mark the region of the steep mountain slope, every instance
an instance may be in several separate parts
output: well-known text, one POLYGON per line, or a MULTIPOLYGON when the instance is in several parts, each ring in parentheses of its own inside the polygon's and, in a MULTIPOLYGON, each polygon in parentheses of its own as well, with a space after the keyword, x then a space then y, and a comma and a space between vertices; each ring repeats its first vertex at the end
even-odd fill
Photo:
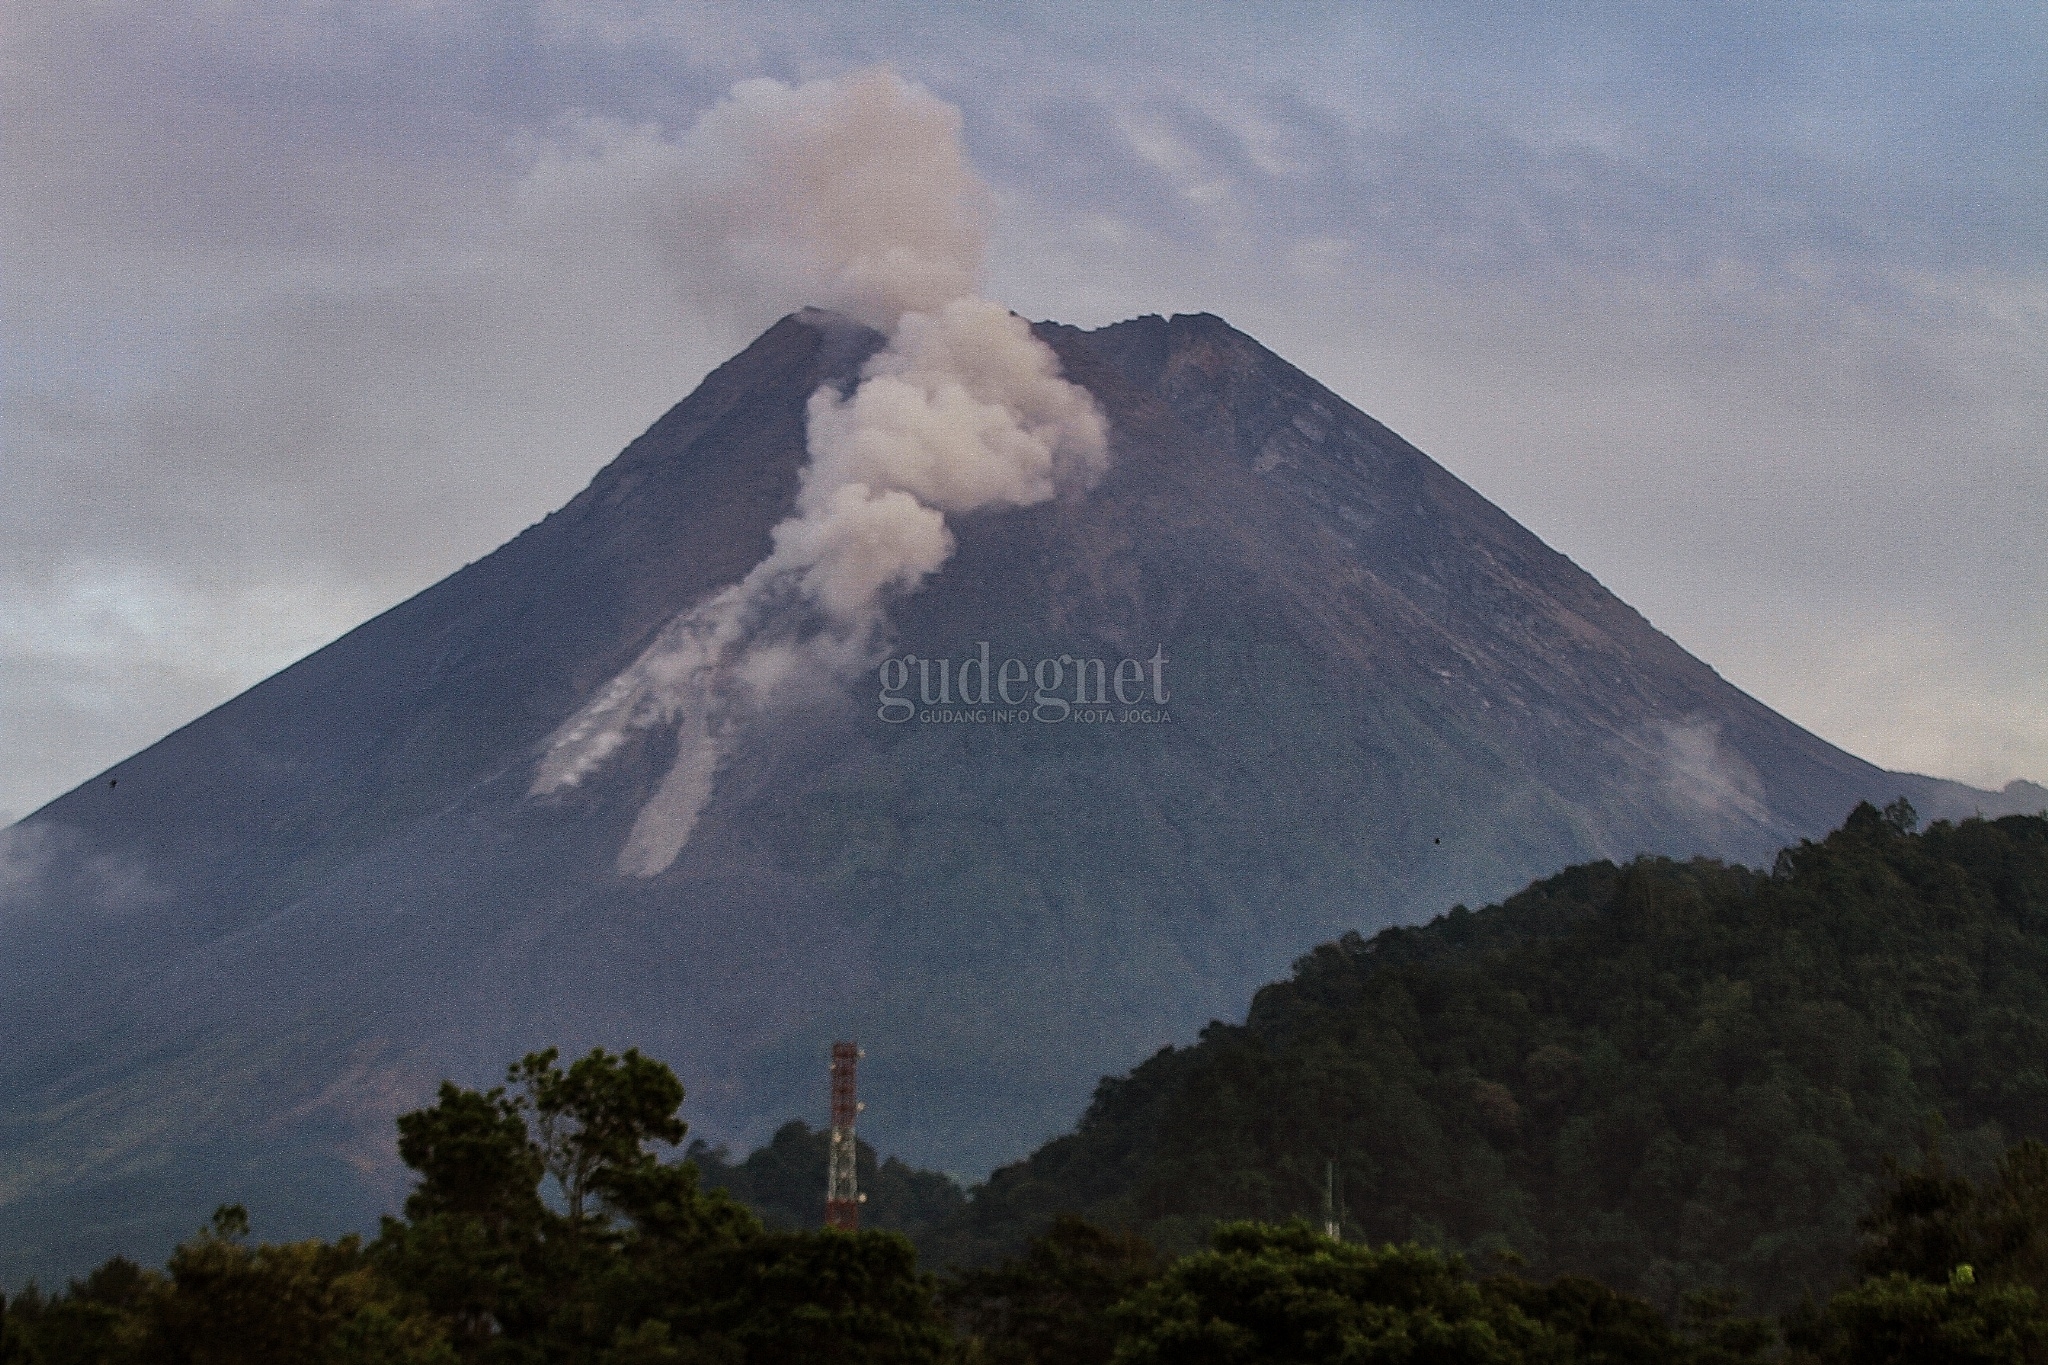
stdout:
POLYGON ((877 676, 809 698, 743 733, 681 858, 651 879, 618 874, 621 841, 677 752, 674 734, 649 730, 594 779, 557 797, 528 794, 547 737, 675 616, 756 564, 796 494, 809 393, 852 381, 881 338, 841 319, 811 312, 783 320, 636 441, 566 507, 492 554, 41 810, 6 833, 0 909, 0 1240, 22 1264, 80 1263, 186 1231, 217 1198, 247 1198, 278 1232, 356 1222, 394 1196, 390 1119, 445 1073, 479 1081, 531 1046, 638 1045, 675 1063, 704 1136, 748 1143, 821 1104, 825 1043, 856 1034, 867 1047, 868 1134, 882 1151, 969 1173, 1020 1153, 1077 1113, 1093 1078, 1227 1013, 1311 943, 1496 895, 1570 861, 1649 850, 1750 857, 1833 824, 1857 799, 1907 795, 1932 814, 2001 798, 1876 769, 1810 736, 1726 684, 1584 574, 1401 440, 1215 318, 1142 319, 1093 333, 1039 328, 1110 418, 1112 466, 1091 493, 957 520, 958 554, 893 614, 896 656, 967 659, 1158 661, 1150 723, 888 723, 877 676))

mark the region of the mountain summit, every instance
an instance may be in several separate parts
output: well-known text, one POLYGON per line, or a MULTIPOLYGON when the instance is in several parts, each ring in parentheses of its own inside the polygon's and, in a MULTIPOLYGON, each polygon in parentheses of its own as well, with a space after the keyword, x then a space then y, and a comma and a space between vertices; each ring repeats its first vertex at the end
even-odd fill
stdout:
POLYGON ((672 724, 634 729, 577 783, 536 781, 565 727, 685 615, 762 563, 798 495, 812 394, 850 389, 883 337, 846 319, 810 311, 780 321, 635 441, 574 500, 503 547, 47 806, 0 836, 0 1195, 1 1275, 162 1246, 228 1198, 258 1209, 266 1236, 360 1224, 399 1192, 390 1120, 447 1075, 480 1082, 527 1049, 639 1046, 676 1064, 697 1135, 750 1144, 791 1116, 822 1113, 828 1041, 858 1036, 866 1050, 864 1135, 915 1162, 975 1174, 1071 1123, 1097 1078, 1227 1015, 1313 943, 1490 899, 1571 862, 1650 851, 1749 859, 1832 826, 1858 801, 1907 797, 1927 815, 2042 805, 2037 787, 1992 794, 1879 769, 1817 739, 1740 691, 1415 448, 1214 316, 1144 317, 1103 329, 1035 328, 1107 420, 1108 463, 1091 486, 952 518, 953 553, 919 590, 892 598, 879 658, 856 677, 779 690, 777 705, 725 735, 684 825, 651 856, 632 851, 692 735, 672 724))

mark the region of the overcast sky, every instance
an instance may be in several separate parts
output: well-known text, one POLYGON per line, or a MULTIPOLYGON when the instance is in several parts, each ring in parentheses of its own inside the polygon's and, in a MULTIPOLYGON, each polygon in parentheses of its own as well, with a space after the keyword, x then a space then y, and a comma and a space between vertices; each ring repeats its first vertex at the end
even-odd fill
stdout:
POLYGON ((1143 312, 1217 311, 1417 443, 1739 685, 1823 736, 1881 764, 1993 784, 2048 777, 2048 15, 2042 6, 1106 5, 276 3, 0 1, 0 816, 31 809, 497 545, 574 494, 620 447, 793 301, 733 296, 669 241, 649 166, 738 80, 802 80, 884 61, 961 110, 968 149, 997 205, 987 292, 1026 314, 1094 326, 1143 312))

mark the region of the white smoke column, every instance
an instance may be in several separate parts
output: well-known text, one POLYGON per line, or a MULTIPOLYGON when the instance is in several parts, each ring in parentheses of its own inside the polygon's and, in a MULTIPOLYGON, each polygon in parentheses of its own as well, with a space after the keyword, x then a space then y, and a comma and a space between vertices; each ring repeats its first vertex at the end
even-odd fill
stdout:
MULTIPOLYGON (((989 507, 1030 505, 1093 483, 1106 462, 1107 431, 1090 394, 1060 377, 1056 358, 1021 319, 968 291, 979 269, 980 235, 907 222, 889 203, 827 175, 820 191, 828 202, 802 199, 766 226, 742 210, 732 218, 738 255, 769 275, 761 243, 775 243, 822 295, 892 332, 849 396, 820 388, 808 404, 808 452, 793 515, 772 530, 772 553, 743 579, 672 621, 642 656, 556 733, 535 777, 536 795, 574 785, 599 768, 632 733, 654 726, 677 726, 679 754, 663 785, 642 810, 619 858, 620 872, 649 877, 669 867, 691 835, 740 728, 781 685, 795 677, 841 679, 872 660, 891 594, 914 591, 949 558, 955 545, 945 517, 989 507)), ((881 181, 910 202, 980 200, 963 190, 956 114, 886 72, 791 89, 751 81, 693 131, 692 139, 720 149, 719 173, 733 177, 743 203, 759 207, 768 193, 726 155, 734 145, 785 171, 842 156, 862 165, 885 159, 881 181), (893 136, 892 110, 924 138, 893 136), (936 184, 918 181, 918 156, 930 159, 936 184), (943 121, 948 142, 935 152, 927 135, 943 121), (830 115, 846 109, 853 132, 830 115)), ((696 206, 699 219, 725 212, 696 206)))
POLYGON ((809 304, 829 308, 888 333, 907 310, 932 310, 975 292, 981 269, 990 196, 964 155, 958 110, 882 67, 793 87, 766 78, 740 83, 681 139, 650 158, 661 240, 678 267, 684 290, 698 301, 758 321, 809 304))

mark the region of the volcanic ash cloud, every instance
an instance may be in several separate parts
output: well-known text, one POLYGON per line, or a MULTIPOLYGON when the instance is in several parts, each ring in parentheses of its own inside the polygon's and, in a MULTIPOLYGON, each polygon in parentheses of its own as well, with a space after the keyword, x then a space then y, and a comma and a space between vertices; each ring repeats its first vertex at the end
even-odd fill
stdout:
MULTIPOLYGON (((934 300, 945 281, 971 282, 980 274, 980 233, 928 232, 899 243, 900 214, 880 211, 872 196, 835 178, 825 186, 827 204, 804 200, 768 229, 752 219, 734 248, 765 278, 760 242, 779 241, 800 281, 890 333, 850 395, 821 387, 807 403, 808 453, 793 513, 773 529, 771 553, 744 578, 671 621, 645 653, 553 735, 531 790, 539 796, 575 785, 593 773, 636 731, 673 725, 680 741, 675 765, 639 815, 617 863, 627 875, 650 876, 669 868, 690 837, 740 730, 779 692, 801 681, 842 680, 869 664, 887 630, 886 606, 893 595, 915 591, 954 551, 947 515, 1043 502, 1064 488, 1087 488, 1100 474, 1108 457, 1105 423, 1090 394, 1062 378, 1053 352, 1003 306, 965 292, 934 300)), ((733 160, 735 146, 784 171, 832 158, 873 166, 885 184, 914 202, 953 205, 986 198, 977 182, 963 181, 957 115, 887 72, 792 88, 751 81, 701 123, 684 145, 716 144, 718 174, 743 187, 756 184, 733 160), (943 124, 951 140, 934 151, 929 133, 943 124)), ((721 220, 699 204, 695 218, 721 220)))
POLYGON ((809 304, 829 308, 887 332, 906 310, 932 311, 977 291, 991 197, 964 155, 958 110, 882 67, 793 87, 768 79, 744 81, 675 143, 662 142, 637 154, 656 202, 648 210, 664 254, 679 273, 678 286, 697 306, 755 320, 809 304))

